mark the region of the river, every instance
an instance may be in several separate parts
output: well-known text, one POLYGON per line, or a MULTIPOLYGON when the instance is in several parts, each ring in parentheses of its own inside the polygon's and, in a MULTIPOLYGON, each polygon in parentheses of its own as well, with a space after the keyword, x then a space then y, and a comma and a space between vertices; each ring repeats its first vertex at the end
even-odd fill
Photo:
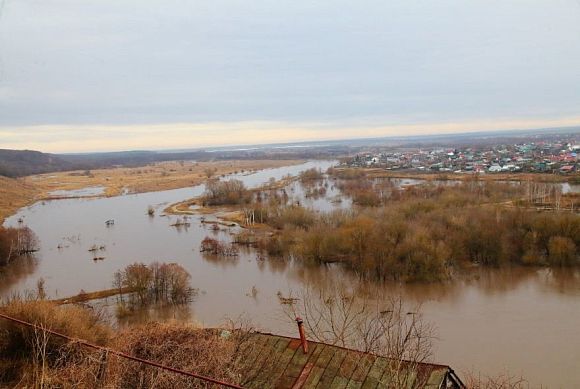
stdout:
MULTIPOLYGON (((239 259, 212 260, 199 254, 200 241, 207 235, 230 240, 230 232, 225 230, 214 232, 196 216, 191 216, 189 228, 170 227, 176 217, 159 215, 166 206, 202 194, 203 186, 189 188, 108 198, 59 200, 40 202, 25 208, 5 221, 7 226, 17 226, 19 218, 39 236, 40 248, 35 261, 27 261, 8 269, 0 286, 0 296, 35 289, 37 280, 43 277, 47 294, 51 297, 66 297, 82 290, 91 291, 111 288, 113 272, 137 261, 149 264, 154 261, 179 263, 191 274, 193 286, 199 289, 198 295, 187 309, 156 312, 157 316, 186 318, 210 326, 222 323, 227 317, 234 318, 244 314, 260 329, 295 336, 295 324, 282 314, 277 292, 300 291, 306 285, 319 285, 338 278, 353 279, 351 275, 337 266, 309 267, 277 260, 259 260, 251 250, 242 250, 239 259), (92 245, 105 246, 99 254, 105 260, 95 261, 88 250, 92 245), (156 208, 157 216, 149 217, 146 211, 150 205, 156 208), (104 221, 114 219, 114 225, 107 227, 104 221), (254 285, 258 292, 254 298, 251 292, 254 285)), ((570 388, 580 386, 580 336, 580 276, 579 271, 520 268, 474 271, 473 275, 454 282, 433 284, 379 285, 392 295, 401 295, 408 302, 421 304, 425 318, 437 327, 438 339, 435 343, 433 360, 450 365, 460 373, 469 370, 490 374, 505 372, 526 377, 533 387, 541 386, 570 388)), ((326 161, 266 170, 248 175, 231 175, 252 187, 313 167, 328 168, 333 162, 326 161)), ((302 198, 306 205, 325 210, 350 206, 348 199, 333 202, 302 198)), ((291 193, 302 196, 300 185, 292 184, 291 193)), ((331 198, 337 194, 330 185, 327 193, 331 198)), ((402 180, 401 185, 414 184, 402 180)))

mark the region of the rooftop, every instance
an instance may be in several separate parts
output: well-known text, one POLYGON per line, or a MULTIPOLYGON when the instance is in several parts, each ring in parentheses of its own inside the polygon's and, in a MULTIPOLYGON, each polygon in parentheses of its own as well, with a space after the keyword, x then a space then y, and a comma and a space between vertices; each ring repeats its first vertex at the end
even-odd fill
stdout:
POLYGON ((286 388, 290 389, 309 388, 362 388, 367 389, 396 387, 417 388, 464 388, 460 380, 449 366, 426 363, 401 362, 370 354, 335 346, 309 341, 307 354, 303 352, 300 339, 291 338, 269 334, 255 333, 252 338, 241 351, 241 363, 246 367, 241 370, 246 372, 242 378, 242 386, 246 388, 286 388))

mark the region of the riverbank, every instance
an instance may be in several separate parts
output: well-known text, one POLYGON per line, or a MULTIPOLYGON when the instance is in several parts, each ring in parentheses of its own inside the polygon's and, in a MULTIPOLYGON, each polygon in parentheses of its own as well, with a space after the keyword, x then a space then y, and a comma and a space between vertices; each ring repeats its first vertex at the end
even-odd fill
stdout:
MULTIPOLYGON (((76 295, 80 289, 92 291, 110 289, 113 272, 138 261, 148 264, 158 261, 177 262, 192 275, 191 285, 200 291, 194 302, 179 310, 149 310, 124 324, 174 318, 185 321, 196 321, 210 327, 219 326, 225 318, 251 317, 259 328, 265 331, 289 335, 296 334, 296 323, 280 320, 282 307, 278 295, 294 297, 306 287, 316 291, 325 286, 347 284, 349 288, 364 288, 393 296, 400 296, 411 305, 421 304, 426 319, 438 328, 438 340, 434 343, 433 358, 450 364, 461 371, 473 370, 495 375, 508 370, 514 374, 523 374, 533 386, 550 384, 563 387, 574 387, 580 380, 574 365, 580 345, 575 341, 580 309, 579 273, 577 269, 524 267, 492 268, 475 267, 473 275, 454 282, 430 283, 370 282, 335 264, 308 266, 297 261, 265 260, 254 251, 241 246, 237 258, 216 258, 199 252, 201 241, 208 236, 220 241, 231 242, 233 230, 201 223, 201 216, 208 222, 210 215, 194 215, 188 218, 189 226, 180 228, 171 227, 177 216, 161 217, 162 210, 170 204, 202 195, 202 187, 99 199, 52 201, 26 208, 7 220, 7 226, 17 226, 19 217, 37 233, 42 244, 35 267, 29 266, 3 281, 1 295, 5 296, 35 289, 37 280, 43 278, 48 299, 76 295), (95 261, 87 250, 94 244, 106 246, 106 261, 95 261), (537 350, 543 350, 544 363, 537 365, 537 350), (149 216, 146 211, 150 205, 156 209, 155 216, 149 216), (107 227, 103 222, 115 218, 115 226, 107 227)), ((325 171, 329 166, 318 161, 304 165, 232 177, 242 180, 249 189, 268 183, 270 176, 279 180, 288 174, 297 175, 302 170, 315 167, 325 171)), ((302 206, 319 206, 335 197, 339 189, 333 190, 333 183, 329 182, 326 195, 329 199, 306 199, 307 188, 301 190, 298 182, 287 191, 291 201, 299 196, 302 206)), ((338 205, 351 208, 346 195, 338 205)), ((493 229, 492 224, 483 223, 484 232, 493 229)), ((412 189, 400 190, 402 196, 412 189)), ((393 185, 405 184, 396 179, 393 185)), ((502 213, 491 214, 494 219, 502 213)))
MULTIPOLYGON (((211 206, 203 205, 203 196, 200 196, 169 205, 162 211, 167 215, 187 216, 196 215, 212 215, 220 221, 227 223, 235 223, 245 228, 249 226, 246 222, 241 205, 227 205, 211 206)), ((282 189, 286 187, 299 179, 297 176, 283 177, 282 179, 270 182, 256 188, 247 189, 247 193, 252 197, 258 192, 267 191, 273 191, 282 189)), ((268 227, 264 224, 251 223, 253 228, 260 227, 268 227)))
POLYGON ((33 203, 37 199, 40 194, 40 192, 38 188, 22 179, 17 179, 0 176, 0 225, 3 223, 4 219, 13 214, 19 209, 33 203))
POLYGON ((14 179, 0 176, 0 223, 21 208, 41 200, 105 197, 112 197, 120 195, 161 191, 195 186, 204 182, 209 176, 214 177, 231 174, 250 172, 299 164, 303 162, 298 160, 234 160, 230 161, 197 162, 193 161, 162 162, 140 167, 126 168, 121 167, 86 171, 78 171, 58 172, 29 176, 19 179, 14 179), (86 195, 79 192, 87 188, 98 188, 100 193, 86 195))
POLYGON ((228 174, 249 172, 298 164, 303 161, 291 160, 235 160, 231 161, 197 162, 193 161, 162 162, 135 168, 117 168, 88 171, 78 171, 46 174, 26 177, 26 182, 40 189, 45 196, 50 197, 50 193, 56 191, 71 191, 91 187, 104 187, 104 196, 111 197, 123 194, 141 193, 174 189, 198 185, 209 177, 215 177, 228 174))

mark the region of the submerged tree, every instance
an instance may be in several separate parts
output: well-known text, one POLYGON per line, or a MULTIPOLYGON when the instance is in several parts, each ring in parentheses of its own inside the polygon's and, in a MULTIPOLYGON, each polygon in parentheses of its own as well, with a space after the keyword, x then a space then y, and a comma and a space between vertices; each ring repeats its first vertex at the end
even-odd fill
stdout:
POLYGON ((22 256, 30 254, 38 250, 38 239, 32 230, 28 227, 10 228, 5 228, 0 226, 0 266, 5 265, 11 262, 15 259, 22 256))
POLYGON ((129 296, 129 303, 131 307, 142 306, 153 303, 163 303, 180 304, 187 303, 193 297, 195 290, 190 287, 189 283, 191 276, 182 266, 176 263, 161 263, 155 262, 147 266, 142 263, 135 263, 128 266, 123 270, 117 271, 114 275, 113 282, 113 286, 120 289, 127 288, 131 293, 129 296))
POLYGON ((200 248, 200 252, 211 255, 220 256, 235 257, 239 255, 239 249, 233 243, 229 243, 214 239, 209 237, 206 237, 202 240, 200 248))

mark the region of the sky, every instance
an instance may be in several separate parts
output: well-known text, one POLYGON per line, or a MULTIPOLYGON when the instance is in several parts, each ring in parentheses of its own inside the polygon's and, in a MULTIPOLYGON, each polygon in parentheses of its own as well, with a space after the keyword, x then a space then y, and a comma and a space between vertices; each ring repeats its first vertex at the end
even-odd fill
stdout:
POLYGON ((140 1, 115 0, 0 0, 0 148, 27 149, 54 152, 187 148, 209 146, 514 129, 580 125, 580 0, 282 0, 140 1))

